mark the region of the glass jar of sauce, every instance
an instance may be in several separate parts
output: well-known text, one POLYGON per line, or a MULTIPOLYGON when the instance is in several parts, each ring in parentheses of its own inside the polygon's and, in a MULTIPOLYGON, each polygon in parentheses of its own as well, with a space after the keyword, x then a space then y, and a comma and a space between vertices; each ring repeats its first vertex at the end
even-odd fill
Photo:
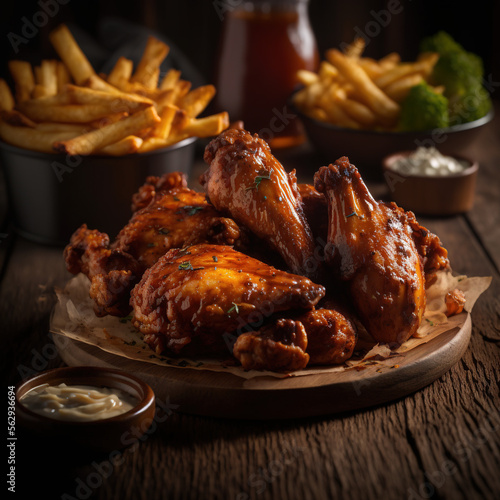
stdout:
POLYGON ((243 120, 245 129, 258 134, 274 148, 287 147, 299 144, 304 141, 304 133, 298 118, 292 112, 287 102, 298 82, 296 76, 298 69, 316 70, 319 63, 318 49, 308 16, 308 0, 268 0, 242 1, 226 0, 225 9, 220 12, 223 22, 215 79, 217 91, 215 102, 218 109, 228 111, 231 120, 243 120))

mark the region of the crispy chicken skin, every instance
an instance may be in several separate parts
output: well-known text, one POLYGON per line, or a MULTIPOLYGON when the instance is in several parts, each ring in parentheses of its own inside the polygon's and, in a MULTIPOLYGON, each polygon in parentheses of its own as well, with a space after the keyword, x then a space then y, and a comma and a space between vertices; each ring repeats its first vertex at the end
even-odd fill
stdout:
POLYGON ((341 364, 348 360, 352 355, 357 341, 357 333, 354 325, 347 316, 335 309, 314 309, 299 316, 297 320, 303 325, 307 335, 308 343, 306 351, 310 358, 309 365, 326 365, 341 364))
POLYGON ((282 318, 269 323, 256 332, 243 333, 237 339, 233 348, 233 353, 245 369, 284 371, 300 370, 310 365, 325 365, 342 364, 352 356, 356 342, 357 336, 355 328, 346 316, 334 309, 313 309, 293 318, 282 318))
POLYGON ((177 188, 187 188, 187 177, 182 173, 178 172, 174 172, 160 177, 156 176, 148 176, 144 185, 139 188, 138 192, 133 195, 132 200, 132 212, 135 212, 147 206, 154 199, 156 194, 165 191, 169 192, 177 188))
POLYGON ((315 188, 326 195, 329 209, 329 231, 326 258, 331 267, 340 278, 348 282, 351 298, 361 319, 368 331, 377 342, 401 343, 413 335, 419 327, 426 303, 424 271, 422 261, 413 239, 413 231, 405 212, 396 210, 385 204, 376 202, 369 192, 355 166, 349 163, 348 157, 342 157, 333 164, 320 169, 315 175, 315 188))
POLYGON ((168 350, 177 353, 194 340, 206 345, 215 344, 223 338, 224 333, 230 334, 241 331, 251 323, 260 322, 280 311, 311 309, 324 295, 325 289, 306 278, 281 271, 239 252, 228 246, 201 244, 182 249, 172 249, 145 272, 140 282, 132 291, 133 323, 144 335, 144 340, 158 353, 168 350))
POLYGON ((261 328, 260 332, 254 332, 241 334, 236 341, 233 348, 233 354, 238 359, 245 370, 267 370, 288 372, 305 368, 309 360, 309 356, 306 352, 308 340, 304 327, 301 322, 288 319, 280 319, 261 328))
POLYGON ((314 256, 314 244, 311 230, 304 216, 294 170, 288 175, 278 160, 272 155, 268 144, 257 136, 243 130, 228 129, 209 143, 205 150, 204 159, 209 166, 201 180, 208 197, 216 209, 231 216, 234 220, 250 229, 254 234, 268 242, 282 257, 291 272, 309 277, 313 279, 319 275, 318 264, 314 256))
POLYGON ((110 315, 125 316, 130 312, 129 295, 132 288, 140 279, 143 273, 171 248, 180 248, 192 244, 208 242, 239 246, 244 238, 239 226, 231 219, 221 216, 207 201, 205 195, 186 188, 183 179, 179 174, 168 174, 160 178, 150 178, 134 197, 134 206, 139 208, 111 245, 108 235, 95 230, 89 230, 85 224, 75 232, 64 252, 67 269, 74 274, 82 272, 92 280, 90 293, 95 305, 95 311, 98 316, 110 315))

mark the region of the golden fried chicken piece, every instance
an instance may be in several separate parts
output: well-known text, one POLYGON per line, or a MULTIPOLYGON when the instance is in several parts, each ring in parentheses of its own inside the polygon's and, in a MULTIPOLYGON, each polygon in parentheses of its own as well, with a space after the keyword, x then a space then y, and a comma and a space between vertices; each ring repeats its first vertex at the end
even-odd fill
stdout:
POLYGON ((131 289, 140 279, 144 271, 152 265, 171 248, 181 248, 188 245, 207 242, 240 246, 245 237, 236 223, 231 219, 221 216, 207 201, 203 193, 199 193, 187 188, 179 174, 168 174, 159 179, 151 177, 134 198, 134 205, 141 208, 135 212, 129 222, 120 232, 111 245, 108 235, 95 230, 89 230, 85 224, 75 232, 64 252, 68 270, 74 274, 82 272, 92 280, 90 294, 95 304, 95 311, 98 316, 110 315, 125 316, 132 310, 129 303, 131 289))
POLYGON ((308 339, 302 322, 286 319, 280 319, 263 327, 257 332, 242 333, 237 339, 233 348, 233 355, 238 359, 245 370, 268 370, 282 372, 296 371, 305 368, 309 360, 309 355, 305 352, 308 344, 308 339))
POLYGON ((282 311, 311 309, 324 295, 325 289, 306 278, 281 271, 239 252, 228 246, 201 244, 184 249, 172 249, 145 272, 140 282, 132 291, 133 323, 144 335, 144 339, 158 354, 168 349, 176 354, 192 341, 206 345, 215 345, 221 342, 225 333, 230 334, 241 331, 251 323, 260 323, 275 313, 282 311))
MULTIPOLYGON (((449 268, 449 261, 447 256, 448 252, 442 245, 439 237, 418 223, 413 212, 405 212, 408 222, 412 229, 412 237, 415 243, 418 252, 422 259, 426 280, 426 286, 428 286, 434 281, 436 272, 444 269, 449 268)), ((400 212, 405 211, 399 207, 393 202, 387 204, 394 210, 400 212)))
POLYGON ((290 371, 299 370, 311 365, 325 365, 342 364, 351 357, 356 344, 357 334, 354 326, 349 319, 336 309, 312 309, 296 317, 279 319, 265 325, 260 330, 241 334, 237 339, 233 348, 233 353, 245 369, 281 371, 290 371))
POLYGON ((306 332, 308 341, 306 352, 310 356, 309 365, 326 365, 341 364, 348 360, 352 355, 357 341, 357 333, 354 325, 349 318, 338 310, 329 309, 315 309, 307 312, 301 315, 297 318, 298 322, 302 323, 306 332))
POLYGON ((166 191, 168 192, 176 188, 187 188, 187 179, 184 173, 178 172, 174 172, 160 177, 156 176, 148 176, 144 185, 139 188, 138 192, 133 195, 132 200, 132 212, 135 212, 147 206, 155 197, 156 193, 160 193, 166 191))
POLYGON ((463 311, 466 301, 465 295, 463 291, 459 289, 455 289, 448 292, 445 297, 446 311, 446 316, 451 316, 459 314, 463 311))
POLYGON ((420 325, 426 302, 424 269, 413 238, 413 231, 406 212, 395 210, 383 203, 378 203, 373 199, 355 166, 349 163, 348 157, 342 157, 333 164, 320 169, 315 175, 315 187, 327 197, 329 209, 329 230, 326 257, 330 266, 341 279, 349 282, 350 295, 362 322, 376 342, 401 343, 414 334, 420 325))
POLYGON ((256 135, 252 135, 245 130, 228 129, 215 138, 205 149, 204 160, 209 166, 201 181, 210 200, 217 210, 230 215, 237 222, 245 226, 255 234, 269 243, 282 257, 291 272, 314 278, 319 275, 318 268, 319 264, 314 257, 314 245, 312 233, 303 213, 294 170, 288 175, 278 160, 273 156, 267 143, 256 135))

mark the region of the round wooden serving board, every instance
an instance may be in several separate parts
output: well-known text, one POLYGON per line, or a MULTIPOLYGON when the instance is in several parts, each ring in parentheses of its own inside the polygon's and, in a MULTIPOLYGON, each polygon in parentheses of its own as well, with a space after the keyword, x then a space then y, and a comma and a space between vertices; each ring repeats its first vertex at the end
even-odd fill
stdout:
POLYGON ((430 341, 392 360, 398 367, 371 365, 360 371, 353 369, 342 372, 283 378, 261 377, 246 379, 227 373, 185 368, 171 368, 129 359, 109 353, 91 345, 54 334, 54 341, 64 362, 70 366, 88 365, 120 369, 137 375, 150 385, 159 399, 178 405, 178 412, 217 417, 251 419, 274 419, 293 418, 331 414, 368 407, 395 400, 419 390, 439 378, 458 362, 467 348, 471 333, 471 320, 469 314, 463 314, 464 320, 460 327, 444 333, 430 341))

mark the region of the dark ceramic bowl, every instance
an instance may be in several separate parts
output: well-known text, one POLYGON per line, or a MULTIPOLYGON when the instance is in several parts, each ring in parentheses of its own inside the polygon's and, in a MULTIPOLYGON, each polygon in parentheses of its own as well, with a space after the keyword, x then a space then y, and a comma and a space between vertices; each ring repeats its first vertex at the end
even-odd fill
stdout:
POLYGON ((381 164, 384 157, 399 151, 414 150, 420 146, 427 147, 435 147, 443 154, 461 154, 475 139, 481 132, 482 127, 491 121, 494 115, 493 110, 480 119, 467 123, 446 128, 427 131, 403 132, 389 132, 349 129, 340 127, 313 119, 296 109, 297 114, 303 123, 306 133, 311 143, 320 154, 325 163, 332 163, 341 156, 349 157, 350 162, 357 166, 363 176, 374 178, 382 177, 381 164))
POLYGON ((463 213, 471 209, 474 203, 476 180, 479 166, 477 162, 456 154, 449 155, 458 160, 464 161, 469 165, 466 169, 456 174, 443 176, 409 175, 404 175, 393 168, 394 162, 412 153, 412 151, 403 151, 388 156, 382 160, 382 165, 385 179, 389 189, 389 195, 393 201, 405 209, 424 215, 445 216, 463 213))
POLYGON ((153 421, 155 412, 155 398, 152 389, 142 380, 123 371, 89 366, 60 368, 43 372, 19 384, 16 388, 16 420, 28 434, 50 443, 58 448, 72 449, 77 448, 105 452, 122 449, 132 442, 131 436, 138 439, 148 430, 153 421), (69 385, 88 385, 122 390, 128 393, 138 400, 135 407, 127 412, 114 417, 87 422, 58 420, 30 411, 20 400, 28 391, 43 384, 56 385, 63 383, 69 385))
POLYGON ((116 157, 104 156, 70 156, 37 152, 19 148, 0 141, 0 152, 14 226, 17 232, 31 240, 48 244, 65 245, 74 231, 85 222, 91 229, 97 229, 114 237, 131 217, 131 197, 150 175, 160 176, 165 173, 179 171, 189 175, 193 163, 196 143, 196 138, 189 138, 165 149, 116 157))

